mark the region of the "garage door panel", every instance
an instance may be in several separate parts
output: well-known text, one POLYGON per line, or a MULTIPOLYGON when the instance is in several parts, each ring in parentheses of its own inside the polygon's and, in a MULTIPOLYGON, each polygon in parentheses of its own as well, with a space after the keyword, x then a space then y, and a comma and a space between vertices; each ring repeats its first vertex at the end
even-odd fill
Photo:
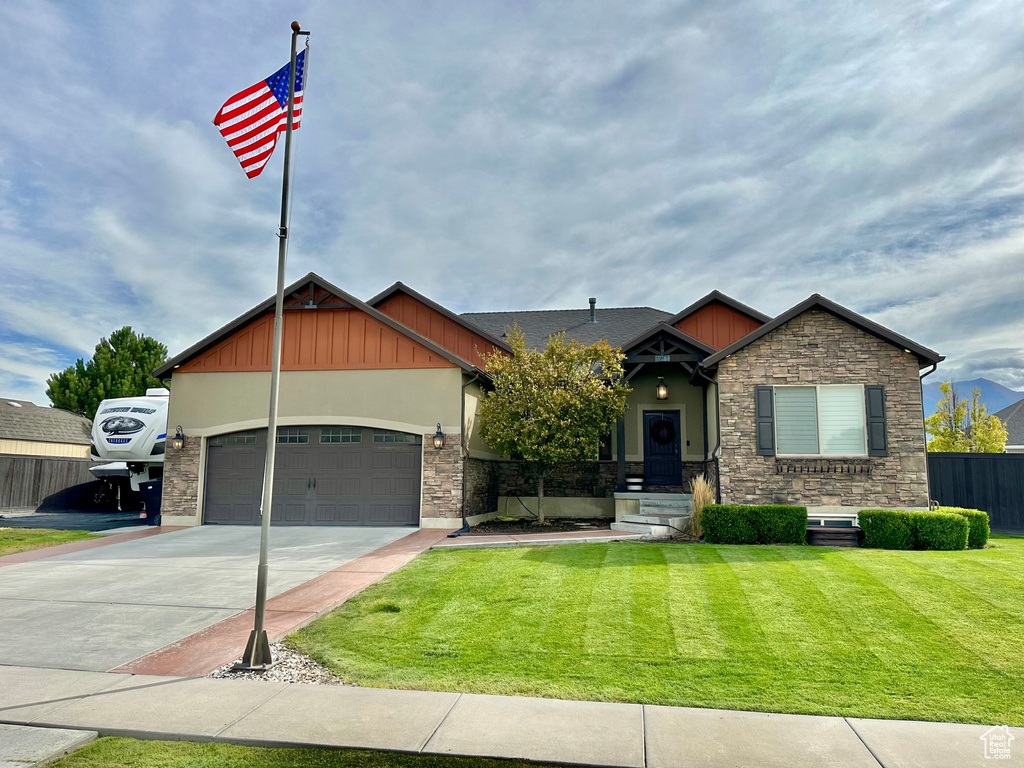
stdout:
POLYGON ((395 478, 393 492, 395 496, 399 496, 418 497, 419 478, 395 478))
POLYGON ((371 455, 371 468, 376 470, 383 469, 392 469, 394 462, 394 458, 389 445, 375 451, 371 455))
MULTIPOLYGON (((291 442, 278 443, 274 483, 275 504, 272 522, 281 525, 368 525, 417 524, 419 517, 421 445, 417 436, 397 434, 395 441, 374 442, 374 429, 310 427, 287 428, 282 434, 291 442), (307 443, 295 442, 296 433, 308 436, 307 443)), ((211 438, 207 452, 205 522, 225 524, 258 524, 267 431, 259 430, 211 438)))

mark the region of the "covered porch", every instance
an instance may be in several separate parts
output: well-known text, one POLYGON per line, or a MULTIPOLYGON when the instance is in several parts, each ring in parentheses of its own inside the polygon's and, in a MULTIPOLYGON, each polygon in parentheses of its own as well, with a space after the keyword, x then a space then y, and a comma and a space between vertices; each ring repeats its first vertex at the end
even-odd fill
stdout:
POLYGON ((623 347, 625 378, 632 390, 627 398, 628 410, 617 422, 610 443, 611 453, 616 465, 616 494, 689 494, 691 480, 701 474, 714 475, 714 452, 717 446, 717 412, 714 386, 698 369, 698 362, 715 351, 671 326, 662 324, 623 347))

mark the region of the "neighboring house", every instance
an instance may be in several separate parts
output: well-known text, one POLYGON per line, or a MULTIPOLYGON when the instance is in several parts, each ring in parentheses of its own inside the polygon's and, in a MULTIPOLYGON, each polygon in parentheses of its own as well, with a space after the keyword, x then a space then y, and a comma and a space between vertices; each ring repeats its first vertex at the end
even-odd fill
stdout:
MULTIPOLYGON (((522 464, 496 454, 478 435, 476 409, 490 384, 481 354, 510 349, 503 337, 516 323, 536 347, 561 330, 587 344, 602 338, 623 349, 631 391, 628 411, 602 443, 597 461, 557 469, 550 481, 551 513, 612 515, 628 475, 642 475, 646 492, 681 494, 697 474, 717 476, 723 503, 799 503, 813 507, 927 507, 925 442, 919 371, 937 365, 943 357, 816 294, 774 319, 715 291, 676 314, 645 307, 541 311, 455 314, 399 282, 365 303, 311 273, 286 290, 274 521, 280 524, 414 525, 456 528, 464 511, 471 522, 497 510, 500 500, 534 493, 522 464), (442 448, 434 448, 437 429, 444 435, 442 448)), ((172 379, 168 426, 181 425, 186 447, 165 457, 163 524, 258 524, 266 432, 274 301, 269 299, 169 361, 154 375, 172 379)))
POLYGON ((1005 447, 1005 453, 1024 453, 1024 399, 1013 404, 993 414, 1003 421, 1006 427, 1008 435, 1005 447))
POLYGON ((42 503, 77 503, 77 497, 68 490, 83 486, 95 480, 88 471, 90 464, 90 436, 91 422, 87 419, 64 410, 38 406, 28 401, 0 397, 0 507, 23 508, 35 507, 42 503))
POLYGON ((0 455, 63 457, 88 459, 90 455, 91 420, 67 411, 50 407, 38 406, 29 401, 4 398, 0 397, 0 455))

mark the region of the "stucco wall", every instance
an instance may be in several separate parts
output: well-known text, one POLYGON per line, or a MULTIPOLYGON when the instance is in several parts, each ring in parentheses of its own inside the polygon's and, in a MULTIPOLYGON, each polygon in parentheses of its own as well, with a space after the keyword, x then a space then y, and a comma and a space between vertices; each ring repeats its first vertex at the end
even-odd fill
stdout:
MULTIPOLYGON (((368 370, 360 371, 296 371, 281 373, 279 425, 322 424, 354 425, 391 429, 418 434, 433 433, 439 421, 445 432, 459 433, 461 370, 453 368, 437 369, 368 370)), ((267 426, 270 374, 265 372, 237 372, 233 373, 178 373, 173 376, 168 419, 169 427, 180 424, 187 435, 208 435, 267 426)))
POLYGON ((722 442, 720 477, 722 503, 793 503, 811 506, 922 507, 927 505, 926 459, 918 362, 914 356, 823 311, 811 309, 719 363, 717 378, 719 382, 722 442), (885 388, 889 456, 852 459, 793 460, 756 455, 754 386, 787 384, 882 384, 885 388))
MULTIPOLYGON (((625 416, 627 461, 643 461, 642 433, 642 411, 662 410, 680 410, 682 419, 681 456, 683 460, 697 461, 704 459, 702 387, 690 385, 686 371, 679 364, 655 364, 646 366, 628 382, 631 390, 627 399, 628 409, 625 416), (670 393, 667 401, 656 400, 655 390, 659 377, 663 377, 670 393)), ((616 455, 615 432, 613 427, 613 459, 616 455)))

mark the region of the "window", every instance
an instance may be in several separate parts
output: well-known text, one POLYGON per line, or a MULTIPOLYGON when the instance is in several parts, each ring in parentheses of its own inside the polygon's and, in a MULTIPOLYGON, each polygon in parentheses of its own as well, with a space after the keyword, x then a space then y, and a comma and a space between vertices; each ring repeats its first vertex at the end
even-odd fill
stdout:
POLYGON ((807 456, 862 456, 867 454, 865 422, 864 389, 862 385, 821 385, 811 386, 774 387, 776 451, 780 455, 807 456))
POLYGON ((255 445, 257 442, 257 432, 240 432, 211 438, 210 444, 216 446, 239 445, 255 445))
POLYGON ((612 436, 610 431, 601 436, 599 439, 599 454, 598 459, 601 461, 608 461, 612 459, 612 436))
POLYGON ((373 443, 416 443, 418 439, 416 435, 401 432, 386 430, 374 430, 373 443))
POLYGON ((319 442, 323 444, 361 443, 362 430, 357 428, 341 427, 321 427, 319 442))
POLYGON ((279 428, 277 434, 277 444, 307 444, 309 441, 309 433, 307 428, 279 428))

